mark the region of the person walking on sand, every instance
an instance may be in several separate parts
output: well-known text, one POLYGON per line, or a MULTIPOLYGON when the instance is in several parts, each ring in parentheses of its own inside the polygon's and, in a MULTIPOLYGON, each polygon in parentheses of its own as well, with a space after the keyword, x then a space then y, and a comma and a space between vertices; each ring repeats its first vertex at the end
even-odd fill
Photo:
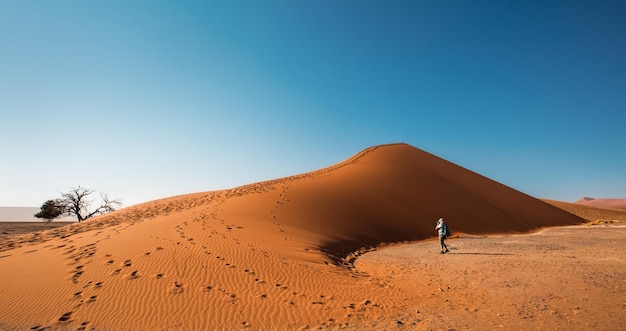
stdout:
POLYGON ((445 245, 445 241, 447 237, 447 226, 443 218, 439 218, 439 219, 436 224, 435 230, 437 230, 438 234, 439 242, 441 246, 441 254, 443 254, 449 252, 449 251, 446 244, 445 245))

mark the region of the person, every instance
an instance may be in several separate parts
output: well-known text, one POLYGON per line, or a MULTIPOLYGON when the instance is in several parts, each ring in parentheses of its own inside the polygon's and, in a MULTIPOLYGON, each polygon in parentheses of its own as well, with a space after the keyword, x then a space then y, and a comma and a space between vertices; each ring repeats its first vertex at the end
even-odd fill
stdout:
POLYGON ((438 218, 440 219, 436 222, 436 226, 435 228, 438 232, 439 242, 441 246, 441 254, 443 254, 449 252, 449 251, 446 244, 445 243, 447 230, 447 226, 443 218, 438 218))

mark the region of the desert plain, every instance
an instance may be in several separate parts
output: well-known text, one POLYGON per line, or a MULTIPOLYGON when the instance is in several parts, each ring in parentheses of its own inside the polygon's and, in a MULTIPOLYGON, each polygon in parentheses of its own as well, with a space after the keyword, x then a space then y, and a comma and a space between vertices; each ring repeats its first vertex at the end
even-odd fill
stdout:
POLYGON ((171 197, 126 208, 90 220, 39 231, 18 233, 4 230, 0 241, 0 329, 5 330, 389 330, 626 330, 626 210, 536 199, 404 143, 371 147, 340 163, 318 171, 229 189, 171 197), (443 216, 453 231, 447 254, 440 254, 433 223, 443 216))

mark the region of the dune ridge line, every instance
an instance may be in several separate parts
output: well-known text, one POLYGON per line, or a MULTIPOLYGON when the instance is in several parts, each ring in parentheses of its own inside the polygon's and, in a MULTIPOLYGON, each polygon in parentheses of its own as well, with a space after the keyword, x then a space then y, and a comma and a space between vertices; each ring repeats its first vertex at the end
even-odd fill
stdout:
POLYGON ((0 291, 0 300, 12 304, 0 306, 0 327, 7 329, 79 329, 114 330, 161 329, 184 330, 213 329, 295 329, 352 327, 369 329, 377 318, 396 314, 398 289, 352 268, 337 267, 346 263, 350 266, 359 253, 382 244, 434 238, 434 220, 443 215, 455 233, 477 234, 529 232, 548 226, 584 223, 583 219, 407 144, 391 144, 371 147, 342 162, 313 172, 222 190, 177 196, 133 206, 77 224, 36 233, 11 237, 1 242, 0 267, 0 284, 11 284, 0 291))

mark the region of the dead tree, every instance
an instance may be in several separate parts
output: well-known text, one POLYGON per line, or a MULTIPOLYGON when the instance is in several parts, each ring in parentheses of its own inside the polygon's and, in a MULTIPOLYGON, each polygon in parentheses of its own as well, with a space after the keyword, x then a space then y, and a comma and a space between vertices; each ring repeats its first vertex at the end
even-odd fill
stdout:
POLYGON ((42 211, 34 216, 41 218, 46 218, 48 222, 62 214, 76 217, 79 223, 80 222, 95 216, 107 213, 114 210, 122 203, 120 199, 110 200, 106 194, 100 193, 102 201, 98 207, 91 211, 88 210, 93 202, 87 198, 95 191, 78 186, 67 193, 62 193, 62 199, 48 201, 41 207, 42 211), (44 213, 44 206, 47 210, 51 210, 55 213, 44 213), (63 212, 58 213, 59 210, 63 212))
POLYGON ((107 195, 101 193, 102 203, 97 208, 90 212, 88 210, 93 201, 86 199, 95 191, 80 187, 72 189, 70 192, 61 194, 66 208, 66 214, 75 216, 79 222, 90 218, 99 215, 115 210, 116 206, 122 205, 120 200, 110 200, 107 195))

